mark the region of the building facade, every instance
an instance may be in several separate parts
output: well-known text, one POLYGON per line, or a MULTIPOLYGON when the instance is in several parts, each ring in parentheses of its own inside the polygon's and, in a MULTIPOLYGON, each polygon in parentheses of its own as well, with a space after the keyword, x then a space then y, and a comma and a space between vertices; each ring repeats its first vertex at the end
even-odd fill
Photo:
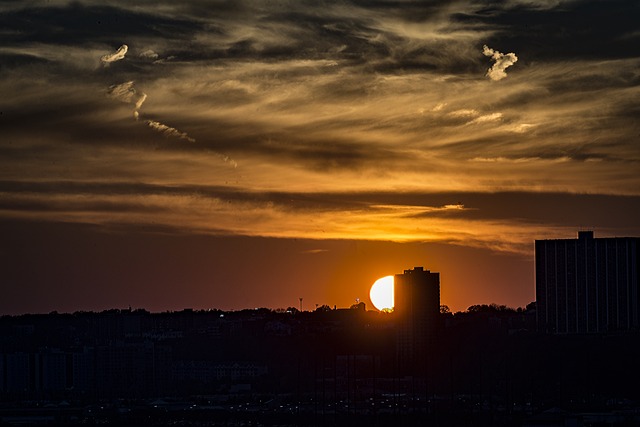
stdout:
POLYGON ((538 332, 565 334, 576 333, 598 333, 635 330, 639 329, 640 291, 638 287, 638 274, 640 267, 640 255, 638 251, 640 238, 594 238, 593 231, 580 231, 577 239, 535 240, 535 269, 537 316, 538 332))
POLYGON ((397 320, 397 349, 399 365, 402 371, 420 374, 426 367, 429 346, 433 343, 438 328, 440 305, 440 278, 439 273, 433 273, 420 267, 416 267, 412 270, 405 270, 403 274, 395 274, 394 279, 394 315, 397 320))

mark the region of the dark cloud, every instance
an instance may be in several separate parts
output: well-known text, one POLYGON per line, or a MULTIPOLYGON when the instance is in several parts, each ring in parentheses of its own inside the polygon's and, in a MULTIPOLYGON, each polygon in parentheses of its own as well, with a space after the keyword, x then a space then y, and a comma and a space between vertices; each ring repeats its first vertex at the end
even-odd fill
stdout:
POLYGON ((144 43, 161 41, 167 51, 158 52, 160 58, 174 57, 188 61, 240 58, 337 58, 377 64, 379 71, 399 71, 405 69, 441 69, 451 71, 474 71, 481 63, 481 58, 469 58, 466 49, 454 36, 456 31, 493 33, 484 42, 501 51, 516 51, 526 64, 546 59, 593 58, 626 58, 638 56, 638 45, 630 35, 637 31, 637 22, 640 17, 640 6, 633 0, 561 2, 556 7, 540 8, 528 3, 491 2, 485 7, 477 2, 451 9, 443 8, 441 2, 378 2, 364 1, 344 2, 339 9, 334 3, 297 3, 295 8, 290 3, 190 2, 183 5, 165 5, 168 12, 163 14, 153 9, 119 7, 73 3, 65 7, 26 7, 0 12, 0 25, 5 31, 3 36, 6 46, 39 43, 70 45, 108 44, 114 49, 124 43, 141 52, 149 49, 144 43), (379 24, 385 19, 415 25, 438 25, 437 33, 446 38, 430 37, 419 42, 379 24), (245 34, 236 27, 240 24, 253 29, 245 34), (265 40, 264 34, 280 35, 281 39, 265 40))
POLYGON ((594 227, 605 232, 632 232, 637 226, 637 213, 640 209, 640 196, 536 192, 507 192, 485 193, 459 192, 426 193, 422 192, 307 192, 303 193, 278 191, 266 192, 255 192, 227 186, 206 186, 202 185, 168 186, 134 183, 89 183, 65 181, 40 182, 10 181, 0 181, 0 193, 7 195, 0 206, 0 210, 46 211, 67 209, 84 211, 89 210, 152 212, 151 208, 142 204, 130 204, 130 198, 105 200, 101 199, 74 199, 65 207, 65 199, 40 199, 41 195, 58 196, 195 196, 233 202, 250 202, 275 205, 285 210, 304 212, 365 210, 376 206, 425 208, 425 213, 412 214, 415 218, 430 217, 443 217, 483 221, 518 221, 524 224, 544 224, 562 227, 586 228, 594 227))
POLYGON ((504 51, 515 50, 526 64, 530 64, 541 61, 563 61, 573 59, 607 59, 632 58, 640 56, 640 45, 627 35, 636 31, 640 20, 640 4, 634 0, 581 1, 559 2, 555 7, 543 8, 533 8, 525 3, 508 7, 500 6, 484 9, 474 14, 455 15, 455 19, 462 23, 479 23, 495 30, 495 34, 488 39, 488 44, 504 51))
POLYGON ((15 53, 0 53, 0 71, 10 69, 22 69, 30 67, 36 65, 46 65, 50 63, 47 59, 39 57, 35 55, 15 53))
MULTIPOLYGON (((448 19, 436 3, 406 2, 399 4, 392 2, 345 3, 334 11, 336 4, 300 4, 294 9, 290 5, 266 4, 262 7, 248 4, 236 6, 222 3, 176 7, 181 13, 171 17, 141 8, 133 10, 109 6, 85 5, 75 3, 65 7, 36 7, 0 12, 0 25, 4 27, 9 35, 5 44, 20 46, 26 43, 45 43, 51 45, 94 46, 107 44, 114 50, 123 43, 140 53, 149 50, 147 43, 161 43, 163 50, 157 53, 160 60, 195 62, 236 59, 251 59, 272 60, 297 58, 302 59, 333 59, 371 65, 377 72, 401 72, 405 70, 427 70, 443 67, 444 71, 467 70, 476 62, 459 52, 459 46, 455 39, 425 41, 417 43, 408 37, 379 26, 382 19, 393 19, 426 24, 448 19)), ((137 55, 118 67, 131 72, 152 70, 144 67, 146 58, 137 55)))
POLYGON ((82 213, 91 212, 112 213, 116 212, 123 213, 137 213, 156 214, 162 211, 163 207, 153 206, 147 206, 125 202, 120 200, 114 201, 105 201, 73 200, 65 199, 57 200, 53 198, 47 199, 56 193, 36 194, 38 193, 19 198, 8 196, 0 200, 0 211, 30 213, 28 212, 42 213, 65 212, 71 212, 82 213))
POLYGON ((595 228, 608 233, 615 232, 622 234, 636 232, 637 220, 634 214, 640 207, 640 196, 624 196, 589 194, 543 193, 519 192, 500 192, 485 194, 469 193, 424 195, 424 200, 434 204, 438 202, 443 204, 455 202, 464 205, 467 209, 456 213, 461 217, 476 220, 517 220, 525 223, 555 225, 570 228, 595 228))
POLYGON ((137 12, 109 6, 86 6, 75 2, 65 7, 25 7, 14 10, 8 10, 0 13, 0 26, 4 31, 3 38, 5 45, 41 42, 50 44, 77 45, 93 44, 99 42, 120 46, 124 37, 132 38, 144 36, 153 37, 189 38, 200 25, 196 22, 158 16, 150 13, 137 12))
MULTIPOLYGON (((18 157, 22 152, 26 157, 33 156, 31 151, 33 147, 29 140, 38 141, 38 145, 47 145, 56 140, 61 141, 65 144, 93 145, 97 144, 119 146, 125 145, 134 147, 144 143, 149 143, 150 137, 153 132, 145 130, 143 126, 136 126, 131 113, 131 109, 124 108, 120 117, 112 111, 117 108, 104 94, 96 92, 96 99, 68 101, 64 104, 48 103, 44 102, 37 105, 23 105, 19 109, 9 106, 0 107, 5 109, 7 120, 4 129, 5 135, 16 141, 20 141, 20 145, 15 145, 4 148, 18 157), (100 120, 106 116, 109 120, 100 120), (25 147, 21 148, 22 143, 25 147)), ((48 147, 55 152, 64 147, 48 147)), ((41 154, 47 153, 47 148, 43 147, 41 154)))

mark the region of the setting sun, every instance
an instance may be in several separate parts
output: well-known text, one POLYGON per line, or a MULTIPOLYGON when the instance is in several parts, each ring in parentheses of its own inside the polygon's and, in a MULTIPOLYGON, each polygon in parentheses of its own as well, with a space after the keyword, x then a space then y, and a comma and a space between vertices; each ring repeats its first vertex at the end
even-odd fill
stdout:
POLYGON ((390 275, 391 276, 386 276, 375 281, 370 290, 370 298, 374 306, 380 311, 387 310, 392 310, 394 306, 394 276, 390 275))

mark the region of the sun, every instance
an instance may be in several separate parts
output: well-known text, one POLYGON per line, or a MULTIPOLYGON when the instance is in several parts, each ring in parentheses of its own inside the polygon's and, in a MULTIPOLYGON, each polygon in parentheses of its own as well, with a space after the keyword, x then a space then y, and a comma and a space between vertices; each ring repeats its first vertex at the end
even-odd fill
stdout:
POLYGON ((381 311, 389 310, 393 310, 394 304, 394 276, 390 275, 376 280, 372 286, 370 292, 370 299, 375 308, 381 311))

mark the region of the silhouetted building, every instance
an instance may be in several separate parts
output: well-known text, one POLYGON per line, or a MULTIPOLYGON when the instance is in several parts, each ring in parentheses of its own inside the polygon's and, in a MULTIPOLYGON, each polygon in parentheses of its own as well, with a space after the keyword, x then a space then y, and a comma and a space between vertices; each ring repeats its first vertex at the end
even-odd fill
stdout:
POLYGON ((36 359, 39 384, 35 384, 37 388, 42 390, 55 392, 64 390, 71 385, 70 383, 71 373, 68 371, 70 355, 59 349, 51 349, 47 348, 40 351, 36 359))
POLYGON ((96 385, 96 368, 94 364, 95 356, 95 350, 94 348, 86 346, 72 354, 72 368, 73 385, 74 389, 81 393, 91 392, 95 391, 96 385))
POLYGON ((638 287, 638 275, 640 268, 640 255, 638 251, 639 238, 594 238, 592 231, 580 231, 577 239, 535 240, 537 324, 539 331, 554 333, 599 333, 613 331, 625 331, 638 329, 639 325, 640 291, 638 287))
POLYGON ((24 352, 16 352, 14 353, 6 354, 4 362, 5 376, 5 390, 11 393, 17 393, 26 392, 33 389, 33 384, 35 384, 34 371, 32 367, 31 359, 29 354, 24 352))
POLYGON ((401 370, 407 373, 423 373, 427 363, 426 358, 429 347, 433 342, 438 326, 440 303, 439 273, 433 273, 420 267, 416 267, 412 270, 405 270, 403 274, 396 274, 394 280, 394 314, 397 320, 398 335, 397 340, 397 348, 399 365, 401 370))

